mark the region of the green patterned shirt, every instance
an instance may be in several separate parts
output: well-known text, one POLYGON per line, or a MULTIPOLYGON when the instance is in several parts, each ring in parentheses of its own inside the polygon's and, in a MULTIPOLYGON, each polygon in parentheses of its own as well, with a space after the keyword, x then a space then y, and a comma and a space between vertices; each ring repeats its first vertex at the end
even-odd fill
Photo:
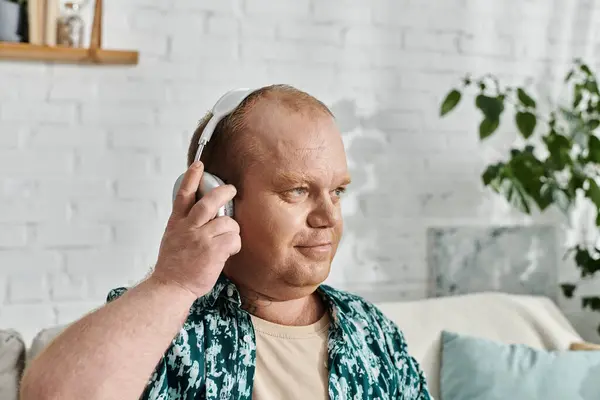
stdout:
MULTIPOLYGON (((156 400, 189 400, 204 399, 208 400, 251 399, 255 369, 256 351, 255 334, 250 316, 241 306, 241 298, 234 284, 222 275, 210 293, 196 300, 191 307, 189 316, 160 361, 150 378, 141 398, 156 400)), ((331 320, 328 337, 329 395, 331 399, 379 399, 430 400, 425 378, 416 360, 409 355, 404 337, 395 324, 387 318, 374 306, 358 296, 334 289, 326 285, 321 285, 318 290, 327 305, 331 320)), ((112 301, 124 293, 126 288, 118 288, 110 291, 107 301, 112 301)))

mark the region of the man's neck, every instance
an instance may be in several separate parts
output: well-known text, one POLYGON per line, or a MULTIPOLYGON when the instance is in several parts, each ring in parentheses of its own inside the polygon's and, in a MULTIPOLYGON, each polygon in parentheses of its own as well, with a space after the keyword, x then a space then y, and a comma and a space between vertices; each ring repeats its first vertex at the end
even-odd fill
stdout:
POLYGON ((238 287, 242 300, 242 308, 251 314, 261 319, 277 324, 291 326, 303 326, 312 324, 320 320, 324 314, 326 310, 324 303, 320 295, 315 292, 305 297, 297 299, 280 301, 268 297, 248 288, 242 287, 238 287))

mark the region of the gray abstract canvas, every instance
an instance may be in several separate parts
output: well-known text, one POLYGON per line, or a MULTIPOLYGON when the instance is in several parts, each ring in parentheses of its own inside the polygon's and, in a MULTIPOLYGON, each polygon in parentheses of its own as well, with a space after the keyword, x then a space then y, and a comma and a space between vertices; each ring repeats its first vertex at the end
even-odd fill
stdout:
POLYGON ((556 230, 551 226, 520 226, 516 227, 454 227, 430 228, 427 233, 428 259, 429 268, 432 279, 431 296, 437 297, 487 291, 495 291, 516 294, 542 295, 556 300, 558 292, 558 277, 557 264, 558 260, 556 230))

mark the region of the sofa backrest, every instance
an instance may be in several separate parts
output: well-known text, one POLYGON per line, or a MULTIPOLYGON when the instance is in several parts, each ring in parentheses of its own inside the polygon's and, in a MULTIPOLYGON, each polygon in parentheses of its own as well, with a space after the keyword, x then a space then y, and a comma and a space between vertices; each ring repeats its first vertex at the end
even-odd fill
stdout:
POLYGON ((433 298, 415 301, 376 304, 382 312, 396 323, 405 336, 410 354, 419 361, 427 379, 432 395, 439 399, 439 384, 441 353, 441 344, 440 335, 443 330, 485 338, 505 343, 518 343, 541 349, 568 349, 570 343, 583 340, 578 334, 555 304, 548 298, 535 296, 513 295, 501 293, 488 292, 483 293, 433 298))
POLYGON ((25 364, 25 354, 26 346, 20 334, 13 330, 0 330, 0 399, 5 400, 17 400, 20 380, 25 364))

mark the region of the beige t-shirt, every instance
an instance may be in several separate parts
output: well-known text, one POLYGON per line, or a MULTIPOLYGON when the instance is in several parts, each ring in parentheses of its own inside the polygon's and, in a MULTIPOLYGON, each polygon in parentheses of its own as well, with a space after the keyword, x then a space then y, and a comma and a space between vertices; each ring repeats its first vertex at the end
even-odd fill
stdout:
POLYGON ((323 317, 314 324, 307 326, 283 326, 252 316, 252 320, 256 334, 256 369, 253 388, 253 399, 264 400, 303 399, 328 399, 327 337, 330 320, 326 312, 323 317))

